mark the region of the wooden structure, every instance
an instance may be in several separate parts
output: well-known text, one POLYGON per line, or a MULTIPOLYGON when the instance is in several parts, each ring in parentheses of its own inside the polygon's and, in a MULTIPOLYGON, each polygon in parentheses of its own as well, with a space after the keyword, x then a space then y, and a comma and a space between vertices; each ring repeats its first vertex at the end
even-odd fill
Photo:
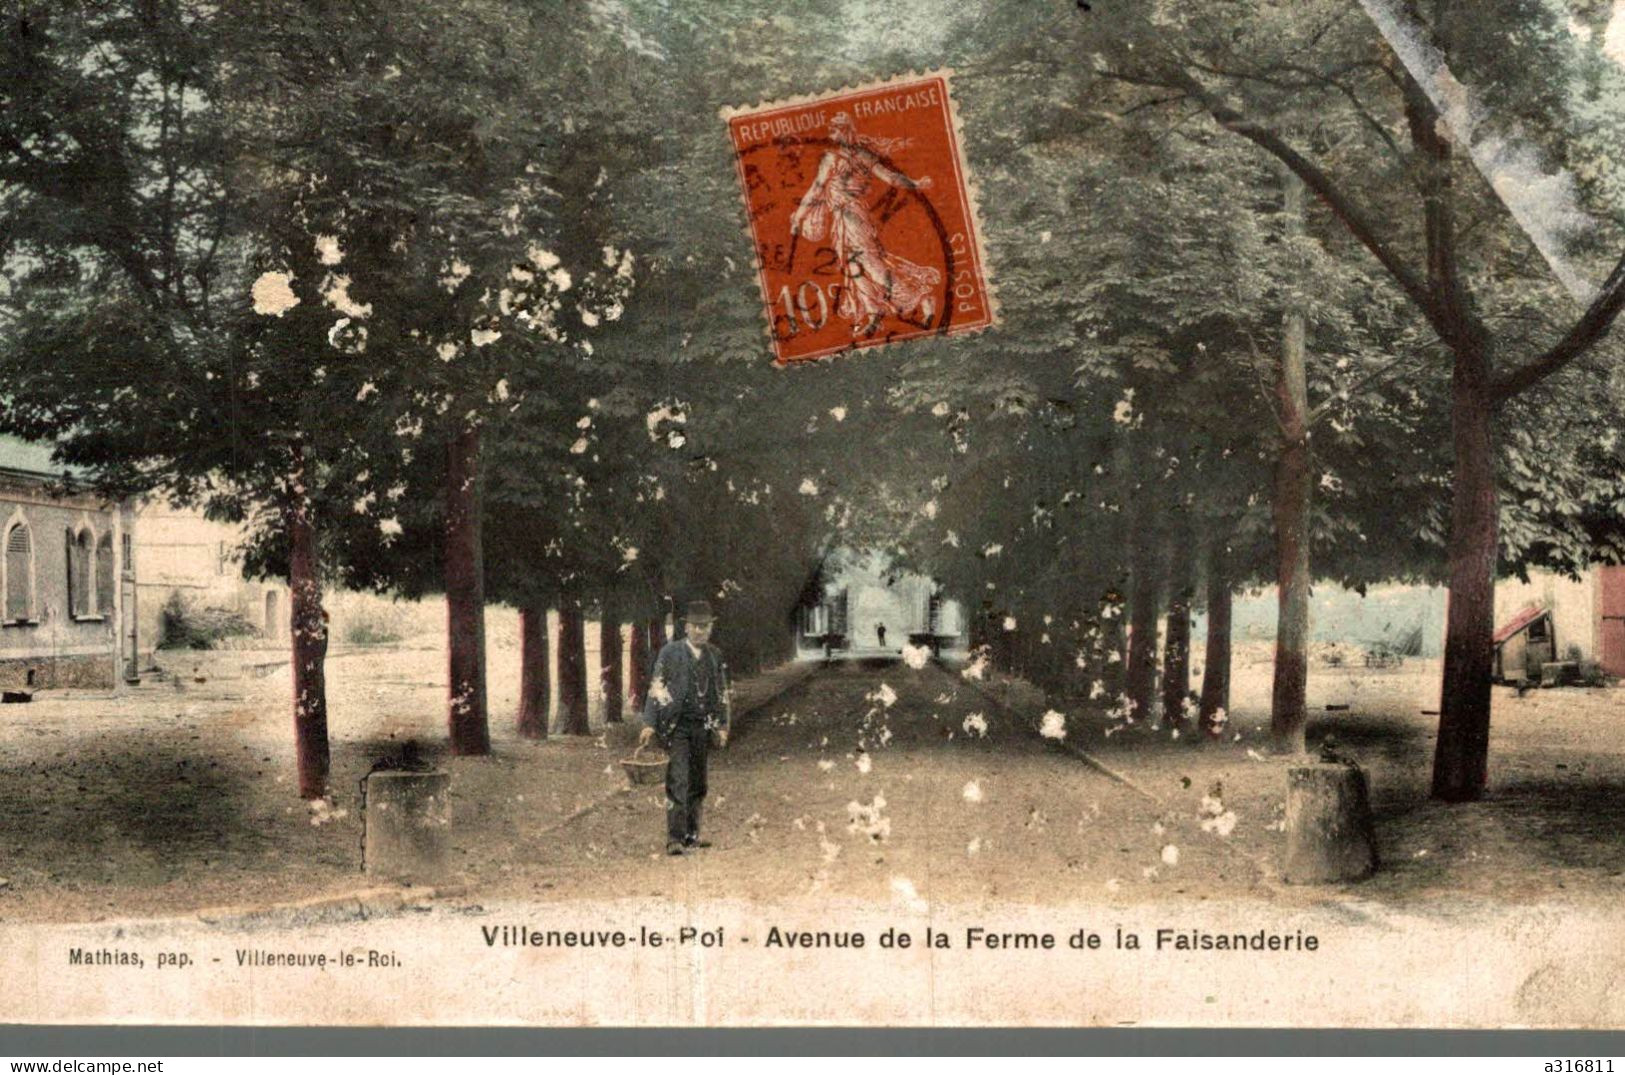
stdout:
POLYGON ((1611 565, 1593 568, 1596 575, 1596 628, 1597 638, 1596 657, 1605 672, 1614 676, 1625 677, 1625 566, 1611 565))
POLYGON ((1497 683, 1521 683, 1540 680, 1542 666, 1558 659, 1557 638, 1552 610, 1544 606, 1528 605, 1495 631, 1493 676, 1497 683))
MULTIPOLYGON (((1574 577, 1539 571, 1531 572, 1527 580, 1501 579, 1496 588, 1496 621, 1515 631, 1514 621, 1532 606, 1549 611, 1555 636, 1552 661, 1596 662, 1605 674, 1625 679, 1625 565, 1595 564, 1574 577)), ((1528 682, 1539 680, 1540 670, 1530 663, 1527 674, 1528 682)), ((1516 676, 1507 676, 1508 682, 1517 682, 1516 676)))

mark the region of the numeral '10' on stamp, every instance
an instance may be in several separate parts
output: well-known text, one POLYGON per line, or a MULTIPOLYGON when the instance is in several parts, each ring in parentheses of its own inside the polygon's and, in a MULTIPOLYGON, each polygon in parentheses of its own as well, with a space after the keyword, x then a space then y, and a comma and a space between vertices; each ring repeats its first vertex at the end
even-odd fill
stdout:
POLYGON ((919 337, 977 330, 994 323, 995 317, 946 71, 804 98, 724 111, 743 188, 775 359, 781 364, 820 358, 847 350, 919 337))

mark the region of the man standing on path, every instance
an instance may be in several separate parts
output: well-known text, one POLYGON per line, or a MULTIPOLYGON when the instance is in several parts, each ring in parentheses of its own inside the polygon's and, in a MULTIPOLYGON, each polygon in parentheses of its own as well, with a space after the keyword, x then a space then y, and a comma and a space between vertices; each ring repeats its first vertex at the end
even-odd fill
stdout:
POLYGON ((715 620, 708 602, 691 602, 685 618, 686 638, 665 644, 656 656, 644 709, 640 746, 657 737, 669 756, 666 778, 667 808, 667 854, 680 855, 711 845, 699 836, 701 804, 707 792, 707 759, 711 736, 714 732, 721 747, 726 745, 729 729, 725 672, 720 650, 708 642, 715 620))

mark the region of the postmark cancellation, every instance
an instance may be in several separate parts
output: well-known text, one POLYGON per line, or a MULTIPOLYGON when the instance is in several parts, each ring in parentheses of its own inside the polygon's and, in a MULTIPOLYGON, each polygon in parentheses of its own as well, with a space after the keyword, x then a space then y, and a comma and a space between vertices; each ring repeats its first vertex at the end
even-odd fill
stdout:
POLYGON ((979 233, 973 184, 967 174, 947 69, 827 93, 723 111, 746 204, 750 238, 754 246, 766 323, 776 363, 790 364, 897 341, 984 329, 995 322, 996 310, 979 233))

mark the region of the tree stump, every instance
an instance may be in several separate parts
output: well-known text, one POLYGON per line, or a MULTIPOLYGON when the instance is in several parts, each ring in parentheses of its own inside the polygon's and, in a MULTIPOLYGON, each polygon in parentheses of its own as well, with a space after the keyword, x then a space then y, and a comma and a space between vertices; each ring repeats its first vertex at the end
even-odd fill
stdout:
POLYGON ((447 852, 450 823, 449 774, 443 771, 404 771, 376 770, 365 778, 365 808, 363 818, 363 869, 368 874, 402 881, 423 882, 439 879, 447 872, 447 852))
POLYGON ((1376 869, 1377 857, 1366 775, 1357 765, 1320 762, 1289 769, 1286 814, 1287 847, 1284 880, 1291 884, 1312 884, 1358 880, 1370 876, 1376 869))

